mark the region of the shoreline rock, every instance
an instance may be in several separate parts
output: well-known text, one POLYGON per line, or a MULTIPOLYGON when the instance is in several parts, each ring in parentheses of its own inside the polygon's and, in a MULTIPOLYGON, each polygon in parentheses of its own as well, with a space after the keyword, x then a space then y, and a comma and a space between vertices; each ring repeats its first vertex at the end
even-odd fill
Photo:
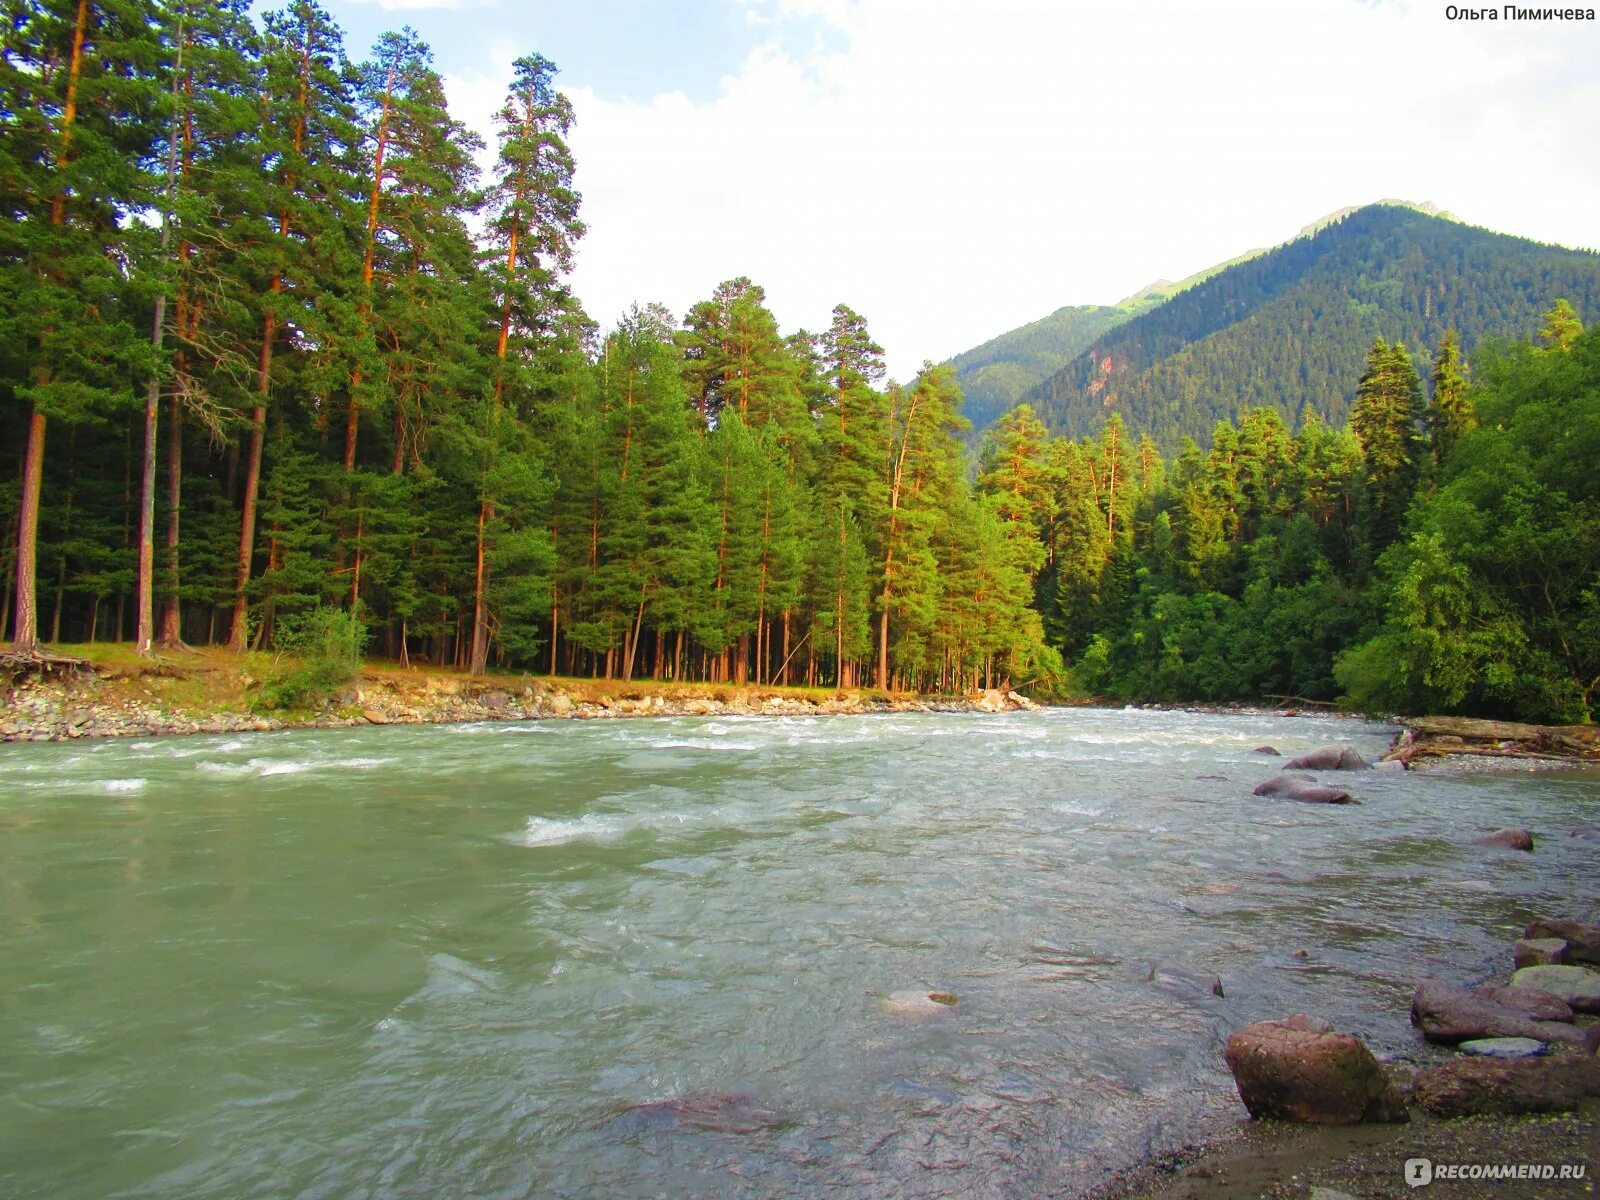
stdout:
POLYGON ((1368 1122, 1404 1122, 1410 1120, 1404 1102, 1368 1048, 1354 1035, 1334 1031, 1330 1025, 1302 1013, 1283 1020, 1257 1022, 1228 1036, 1224 1055, 1246 1109, 1257 1119, 1279 1119, 1308 1124, 1356 1124, 1368 1122))

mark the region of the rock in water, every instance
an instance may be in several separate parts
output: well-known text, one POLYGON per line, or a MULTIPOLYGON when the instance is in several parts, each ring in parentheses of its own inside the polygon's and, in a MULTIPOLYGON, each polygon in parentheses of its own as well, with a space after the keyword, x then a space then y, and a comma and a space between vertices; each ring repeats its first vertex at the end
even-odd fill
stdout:
POLYGON ((677 1125, 725 1133, 751 1133, 782 1126, 787 1123, 784 1117, 761 1104, 754 1097, 740 1093, 708 1093, 639 1104, 628 1110, 626 1126, 677 1125))
POLYGON ((1451 1118, 1472 1115, 1517 1115, 1527 1113, 1572 1111, 1586 1095, 1600 1095, 1600 1059, 1565 1056, 1504 1061, 1490 1058, 1466 1058, 1421 1073, 1416 1081, 1414 1094, 1420 1106, 1431 1116, 1451 1118))
POLYGON ((958 1000, 953 994, 946 992, 923 992, 911 990, 900 990, 880 998, 881 1007, 886 1011, 896 1015, 919 1017, 925 1017, 949 1013, 956 1007, 958 1000))
POLYGON ((1552 938, 1521 939, 1514 946, 1514 961, 1517 968, 1541 965, 1560 965, 1567 962, 1568 954, 1568 943, 1562 939, 1552 938))
POLYGON ((1600 927, 1564 920, 1538 920, 1529 925, 1523 934, 1526 939, 1560 938, 1568 943, 1569 960, 1600 965, 1600 927))
POLYGON ((1589 825, 1575 828, 1569 833, 1568 837, 1589 842, 1600 843, 1600 826, 1589 825))
POLYGON ((1577 1012, 1600 1012, 1600 973, 1576 965, 1541 965, 1522 968, 1514 973, 1510 986, 1516 988, 1534 988, 1556 995, 1577 1012))
POLYGON ((1279 751, 1275 748, 1269 745, 1263 745, 1253 749, 1251 753, 1259 755, 1278 757, 1281 756, 1279 751))
POLYGON ((1524 829, 1504 828, 1473 839, 1475 845, 1531 852, 1534 847, 1533 839, 1531 833, 1524 829))
POLYGON ((1224 997, 1223 983, 1218 976, 1180 963, 1162 962, 1154 965, 1147 976, 1147 980, 1170 990, 1183 992, 1206 993, 1219 997, 1224 997))
POLYGON ((1288 769, 1325 770, 1342 770, 1363 769, 1369 766, 1360 755, 1349 747, 1331 747, 1323 747, 1292 759, 1285 764, 1288 769))
POLYGON ((1226 1040, 1225 1057, 1241 1098, 1252 1116, 1315 1124, 1354 1124, 1369 1121, 1408 1121, 1404 1103, 1370 1051, 1353 1035, 1335 1032, 1326 1024, 1301 1013, 1283 1020, 1258 1022, 1234 1033, 1226 1040))
POLYGON ((1418 986, 1414 995, 1410 1018, 1428 1041, 1447 1044, 1489 1037, 1528 1037, 1544 1042, 1583 1043, 1583 1034, 1571 1026, 1557 1021, 1538 1021, 1519 1011, 1488 1002, 1463 989, 1431 981, 1418 986))
POLYGON ((1273 776, 1254 787, 1252 794, 1260 796, 1271 796, 1306 803, 1337 804, 1359 804, 1343 789, 1315 783, 1311 776, 1298 773, 1283 773, 1273 776))
POLYGON ((1548 1047, 1542 1042, 1529 1038, 1499 1038, 1477 1039, 1462 1042, 1458 1047, 1459 1051, 1466 1055, 1512 1060, 1539 1056, 1545 1053, 1548 1047))

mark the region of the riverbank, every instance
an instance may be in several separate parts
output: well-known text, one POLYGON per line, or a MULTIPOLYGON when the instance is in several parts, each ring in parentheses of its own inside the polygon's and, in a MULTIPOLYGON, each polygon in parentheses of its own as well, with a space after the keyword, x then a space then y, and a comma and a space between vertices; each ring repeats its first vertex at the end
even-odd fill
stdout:
POLYGON ((554 678, 517 673, 472 677, 460 672, 369 663, 325 706, 315 711, 263 712, 251 708, 252 679, 244 658, 221 649, 188 650, 142 660, 128 646, 62 646, 60 660, 48 669, 0 677, 0 741, 21 742, 88 738, 260 732, 289 728, 344 728, 374 725, 666 716, 784 716, 878 712, 1003 712, 1038 708, 1021 694, 991 689, 965 696, 920 696, 865 690, 554 678))

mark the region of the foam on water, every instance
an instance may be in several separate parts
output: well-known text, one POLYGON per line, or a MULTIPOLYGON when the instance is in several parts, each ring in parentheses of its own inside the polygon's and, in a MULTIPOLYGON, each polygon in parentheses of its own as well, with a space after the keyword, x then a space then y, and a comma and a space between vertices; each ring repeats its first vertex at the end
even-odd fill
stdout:
POLYGON ((613 817, 601 817, 590 814, 571 820, 552 819, 529 816, 524 831, 512 839, 529 848, 556 845, 576 840, 607 840, 621 835, 634 826, 613 817))

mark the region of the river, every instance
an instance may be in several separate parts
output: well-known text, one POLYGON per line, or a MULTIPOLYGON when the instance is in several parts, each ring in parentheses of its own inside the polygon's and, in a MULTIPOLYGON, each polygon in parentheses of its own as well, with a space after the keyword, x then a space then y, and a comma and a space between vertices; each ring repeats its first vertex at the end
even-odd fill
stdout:
POLYGON ((1291 753, 1338 741, 1376 758, 1393 731, 1348 720, 1068 709, 1034 714, 706 718, 395 727, 0 747, 0 1195, 72 1197, 1025 1196, 1075 1193, 1141 1157, 1243 1116, 1219 1051, 1231 1028, 1298 1010, 1325 1015, 1382 1051, 1428 1057, 1406 1022, 1411 983, 1424 973, 1464 982, 1509 972, 1509 940, 1530 915, 1595 916, 1595 846, 1563 837, 1600 808, 1600 781, 1582 773, 1444 775, 1341 773, 1361 806, 1306 806, 1249 795, 1276 762, 1249 752, 1264 742, 1291 753), (1225 997, 1147 981, 1153 962, 1176 961, 1223 977, 1225 997), (1509 824, 1543 835, 1534 855, 1476 849, 1472 835, 1509 824), (908 989, 956 996, 922 1016, 892 1011, 884 996, 908 989))

